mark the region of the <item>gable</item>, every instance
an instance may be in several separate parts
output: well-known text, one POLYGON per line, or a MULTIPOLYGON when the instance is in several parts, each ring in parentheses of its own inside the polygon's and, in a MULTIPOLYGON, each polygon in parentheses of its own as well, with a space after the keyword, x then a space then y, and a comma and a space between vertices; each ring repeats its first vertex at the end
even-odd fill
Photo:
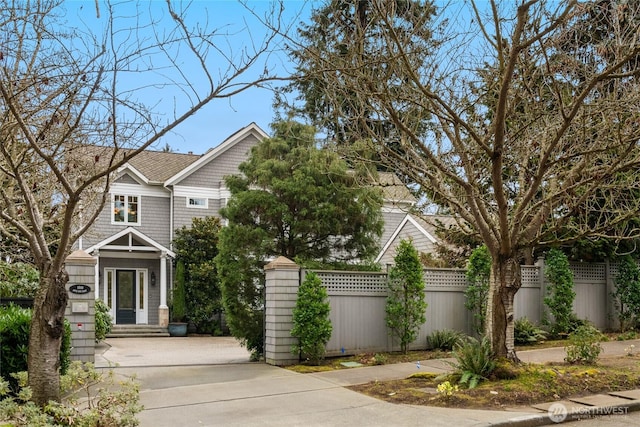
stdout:
POLYGON ((384 248, 385 244, 389 241, 397 230, 400 225, 406 217, 407 213, 402 211, 398 209, 388 210, 383 208, 382 215, 384 223, 383 232, 380 239, 380 247, 384 248))
POLYGON ((137 181, 130 175, 126 173, 114 180, 114 183, 123 184, 130 184, 139 185, 138 181, 137 181))
POLYGON ((437 240, 424 226, 428 224, 423 220, 417 219, 408 213, 386 242, 382 242, 382 248, 375 261, 383 265, 392 263, 396 253, 396 249, 401 240, 411 240, 414 246, 418 252, 430 253, 434 251, 437 240))
POLYGON ((254 123, 251 124, 235 133, 220 144, 203 155, 195 162, 191 164, 175 175, 165 181, 165 186, 173 186, 177 185, 186 186, 205 186, 212 187, 220 185, 226 175, 237 173, 238 165, 247 158, 251 147, 255 145, 260 141, 268 136, 261 128, 254 123))
POLYGON ((194 171, 183 179, 175 183, 176 186, 195 187, 208 187, 219 188, 224 187, 224 177, 230 175, 239 174, 238 166, 248 158, 251 148, 261 141, 254 135, 248 135, 211 160, 194 171))
POLYGON ((128 227, 86 249, 86 252, 90 254, 95 251, 106 250, 110 250, 130 252, 135 251, 154 252, 161 252, 165 253, 171 257, 175 257, 175 253, 133 227, 128 227))

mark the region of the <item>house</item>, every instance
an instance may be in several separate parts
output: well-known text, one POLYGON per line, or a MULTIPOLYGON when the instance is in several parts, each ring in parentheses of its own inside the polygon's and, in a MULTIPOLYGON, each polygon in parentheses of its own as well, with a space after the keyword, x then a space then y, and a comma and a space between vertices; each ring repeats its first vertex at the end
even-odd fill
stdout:
MULTIPOLYGON (((230 194, 224 183, 224 177, 238 172, 238 165, 246 159, 252 147, 268 135, 254 123, 236 132, 220 144, 202 155, 152 151, 144 151, 118 170, 109 191, 109 201, 90 229, 78 242, 78 247, 96 258, 95 279, 95 294, 109 306, 115 325, 140 324, 166 326, 169 320, 167 303, 172 281, 172 260, 175 256, 171 245, 174 231, 184 226, 190 226, 194 217, 219 216, 219 209, 225 206, 230 194)), ((415 202, 414 197, 393 173, 380 174, 385 200, 384 214, 385 228, 377 261, 383 264, 392 262, 398 241, 411 235, 418 251, 431 251, 435 242, 433 231, 407 211, 415 202)))
POLYGON ((434 253, 437 245, 440 241, 436 232, 438 225, 447 227, 455 224, 455 220, 452 216, 442 215, 435 215, 419 216, 411 212, 416 202, 416 198, 402 181, 394 173, 380 172, 378 178, 378 182, 383 192, 384 204, 383 209, 384 227, 380 242, 380 250, 374 261, 384 267, 393 263, 397 248, 401 240, 411 239, 412 243, 419 253, 434 253))
POLYGON ((109 191, 109 201, 91 228, 78 242, 79 247, 96 258, 95 285, 96 298, 102 298, 109 307, 115 324, 143 324, 167 326, 168 318, 167 293, 171 286, 171 261, 176 255, 171 249, 174 230, 191 225, 192 218, 218 215, 219 209, 224 206, 230 195, 224 184, 224 176, 237 173, 237 167, 247 156, 251 148, 268 135, 253 123, 236 132, 220 144, 202 155, 149 151, 142 152, 118 171, 109 191))

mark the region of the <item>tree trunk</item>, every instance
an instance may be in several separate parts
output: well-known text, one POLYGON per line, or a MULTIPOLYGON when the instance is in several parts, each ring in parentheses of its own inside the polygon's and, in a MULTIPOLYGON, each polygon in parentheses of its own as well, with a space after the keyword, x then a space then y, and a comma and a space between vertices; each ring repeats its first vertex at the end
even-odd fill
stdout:
POLYGON ((495 356, 504 357, 517 362, 519 360, 515 352, 514 327, 514 297, 521 285, 520 265, 517 256, 503 258, 493 257, 487 308, 487 314, 486 333, 491 343, 495 356))
POLYGON ((45 276, 40 278, 40 289, 35 298, 30 333, 28 359, 28 382, 33 392, 33 401, 40 406, 44 406, 51 400, 60 401, 60 388, 59 359, 61 343, 64 330, 64 316, 68 298, 65 286, 68 281, 68 274, 63 270, 45 276))

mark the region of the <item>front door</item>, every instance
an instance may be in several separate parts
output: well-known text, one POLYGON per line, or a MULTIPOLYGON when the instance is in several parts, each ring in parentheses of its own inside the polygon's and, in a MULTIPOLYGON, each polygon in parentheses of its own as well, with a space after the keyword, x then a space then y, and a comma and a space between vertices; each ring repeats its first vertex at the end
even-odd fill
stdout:
POLYGON ((135 324, 136 322, 135 304, 136 282, 136 270, 116 270, 116 324, 135 324))

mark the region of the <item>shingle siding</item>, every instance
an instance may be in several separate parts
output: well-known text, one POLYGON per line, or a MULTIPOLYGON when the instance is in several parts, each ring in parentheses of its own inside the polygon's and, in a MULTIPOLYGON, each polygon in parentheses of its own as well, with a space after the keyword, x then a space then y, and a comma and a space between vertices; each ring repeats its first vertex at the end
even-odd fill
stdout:
POLYGON ((176 230, 184 226, 190 227, 193 218, 203 218, 207 216, 215 216, 219 217, 219 209, 224 204, 224 200, 208 199, 208 209, 194 208, 186 207, 186 197, 174 197, 174 223, 176 230))
POLYGON ((136 180, 129 175, 127 174, 122 175, 122 176, 115 180, 116 183, 135 184, 139 184, 136 180))
POLYGON ((246 160, 252 147, 256 145, 259 141, 254 135, 249 135, 244 139, 217 156, 217 157, 182 180, 178 184, 182 186, 217 188, 224 187, 224 177, 228 175, 238 174, 238 165, 246 160))
POLYGON ((411 223, 407 222, 390 245, 379 261, 379 263, 383 266, 394 263, 394 258, 396 254, 396 249, 400 241, 404 239, 406 240, 411 238, 414 246, 418 249, 419 252, 428 253, 434 252, 435 248, 434 243, 411 223))
MULTIPOLYGON (((402 221, 403 221, 407 214, 405 212, 397 211, 390 212, 383 212, 382 214, 384 223, 383 232, 381 238, 381 246, 387 243, 402 221)), ((379 248, 383 250, 383 247, 379 248)))
MULTIPOLYGON (((163 246, 168 247, 170 240, 170 235, 169 231, 170 221, 169 215, 170 209, 170 198, 162 197, 141 196, 140 201, 140 225, 134 227, 163 246)), ((113 235, 130 226, 129 224, 111 224, 111 215, 110 202, 109 200, 91 228, 83 237, 83 246, 87 248, 113 235)))

